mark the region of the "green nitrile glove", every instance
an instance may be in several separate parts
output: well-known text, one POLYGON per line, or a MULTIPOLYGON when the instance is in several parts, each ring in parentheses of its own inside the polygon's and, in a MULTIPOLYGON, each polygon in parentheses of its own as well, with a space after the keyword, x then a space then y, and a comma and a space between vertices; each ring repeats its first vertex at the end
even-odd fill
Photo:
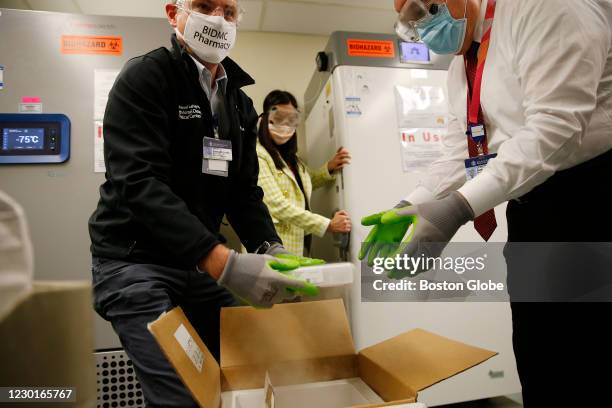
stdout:
MULTIPOLYGON (((301 266, 297 260, 289 259, 282 259, 279 261, 274 259, 266 263, 273 269, 283 273, 289 271, 299 268, 301 266)), ((277 258, 276 256, 272 258, 277 258)))
MULTIPOLYGON (((320 291, 319 287, 309 282, 305 282, 304 286, 298 289, 290 288, 286 289, 291 293, 299 294, 312 297, 317 296, 319 295, 320 291)), ((285 273, 295 279, 299 279, 297 278, 292 276, 290 272, 285 273)))
POLYGON ((289 252, 279 243, 273 243, 266 252, 267 255, 271 255, 279 259, 297 261, 299 264, 299 266, 311 266, 325 264, 326 262, 321 259, 311 258, 295 255, 289 252))
MULTIPOLYGON (((301 285, 304 286, 294 288, 292 287, 287 288, 287 292, 309 296, 315 296, 319 295, 319 288, 309 282, 305 281, 293 276, 290 272, 302 266, 308 266, 306 265, 302 265, 298 259, 293 259, 290 257, 299 258, 303 260, 308 260, 312 258, 300 257, 288 254, 279 254, 274 258, 278 258, 282 261, 269 261, 268 264, 271 268, 281 273, 294 279, 299 280, 301 285)), ((315 261, 321 261, 320 259, 315 261)))
POLYGON ((239 254, 234 251, 230 251, 230 256, 217 283, 225 287, 249 304, 255 307, 270 307, 276 303, 294 299, 297 293, 312 296, 318 294, 318 288, 310 283, 289 275, 290 271, 298 268, 300 264, 296 261, 277 259, 268 255, 246 254, 239 254))
MULTIPOLYGON (((288 262, 291 267, 287 267, 285 263, 279 261, 278 265, 273 266, 274 268, 282 273, 292 276, 291 271, 303 266, 312 266, 325 264, 324 260, 299 256, 288 253, 284 253, 274 256, 283 261, 288 262), (294 265, 298 266, 293 267, 294 265)), ((305 286, 297 290, 289 289, 292 293, 299 293, 308 296, 315 296, 319 295, 319 288, 307 281, 305 286)))
MULTIPOLYGON (((410 205, 388 211, 381 218, 381 224, 387 227, 395 225, 399 227, 409 223, 415 223, 411 236, 407 238, 393 255, 400 254, 405 254, 412 258, 435 258, 439 257, 448 243, 453 237, 459 228, 470 220, 474 218, 474 214, 469 204, 461 194, 455 191, 444 198, 427 202, 415 206, 410 205)), ((418 270, 410 271, 389 271, 388 276, 396 279, 414 275, 427 271, 426 266, 418 270)))
MULTIPOLYGON (((274 264, 273 268, 283 273, 288 272, 302 266, 312 266, 325 264, 324 260, 300 256, 289 253, 280 243, 273 243, 266 252, 267 255, 271 255, 287 263, 280 262, 274 264), (294 267, 293 265, 298 265, 294 267)), ((305 287, 298 289, 288 289, 290 293, 297 293, 309 296, 317 296, 319 293, 319 288, 306 281, 305 287)))
MULTIPOLYGON (((397 222, 386 224, 381 223, 384 215, 395 210, 391 210, 370 215, 362 218, 361 223, 364 226, 374 226, 362 244, 358 257, 362 261, 367 255, 367 264, 372 267, 375 258, 380 257, 387 257, 393 255, 397 250, 410 226, 416 219, 408 217, 397 222)), ((402 200, 395 208, 403 208, 411 204, 402 200)))
POLYGON ((298 262, 300 267, 307 266, 312 266, 321 265, 327 263, 323 259, 311 258, 295 255, 288 253, 281 253, 283 254, 274 255, 275 257, 280 259, 294 261, 298 262))

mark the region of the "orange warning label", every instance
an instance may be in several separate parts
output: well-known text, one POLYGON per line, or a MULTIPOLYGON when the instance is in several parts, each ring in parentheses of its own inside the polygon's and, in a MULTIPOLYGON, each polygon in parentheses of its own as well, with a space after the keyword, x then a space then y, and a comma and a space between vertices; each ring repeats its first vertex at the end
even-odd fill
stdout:
POLYGON ((347 39, 348 56, 368 57, 389 58, 393 58, 395 55, 395 47, 393 41, 381 40, 369 40, 347 39))
POLYGON ((110 36, 86 36, 64 35, 61 38, 61 52, 64 54, 86 54, 109 55, 121 55, 123 50, 122 37, 110 36))

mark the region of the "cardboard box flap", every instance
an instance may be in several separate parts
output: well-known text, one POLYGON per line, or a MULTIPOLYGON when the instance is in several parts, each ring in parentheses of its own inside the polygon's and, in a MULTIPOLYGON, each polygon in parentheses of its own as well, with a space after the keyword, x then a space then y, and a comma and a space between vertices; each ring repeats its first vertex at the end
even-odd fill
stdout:
POLYGON ((221 366, 224 370, 228 367, 247 367, 251 366, 270 367, 282 362, 309 360, 323 360, 330 357, 342 357, 354 355, 355 350, 344 306, 340 299, 325 301, 282 304, 264 310, 245 307, 224 308, 221 312, 221 366))
MULTIPOLYGON (((489 359, 498 353, 467 345, 420 329, 416 329, 364 349, 359 353, 360 363, 360 373, 363 366, 376 367, 396 385, 401 385, 407 390, 411 389, 417 392, 479 364, 489 359)), ((384 389, 386 383, 369 384, 367 372, 363 377, 366 382, 386 400, 406 398, 410 396, 384 389)))
POLYGON ((202 408, 218 408, 220 404, 220 367, 188 320, 181 308, 177 307, 171 311, 163 314, 155 321, 149 324, 148 328, 185 385, 202 408))

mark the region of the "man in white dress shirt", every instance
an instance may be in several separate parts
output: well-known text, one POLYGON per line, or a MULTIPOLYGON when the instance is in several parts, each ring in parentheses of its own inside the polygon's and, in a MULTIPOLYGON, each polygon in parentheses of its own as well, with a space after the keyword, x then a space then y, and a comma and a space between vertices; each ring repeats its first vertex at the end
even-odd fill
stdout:
POLYGON ((611 301, 612 264, 607 253, 593 250, 601 244, 583 244, 612 241, 612 215, 608 196, 612 197, 612 29, 612 0, 395 0, 395 8, 399 15, 396 31, 404 40, 422 40, 436 54, 457 54, 450 67, 448 81, 450 112, 449 131, 444 141, 446 157, 434 163, 416 188, 394 208, 363 223, 374 226, 360 257, 381 249, 374 244, 381 229, 403 223, 407 227, 418 218, 407 252, 412 256, 422 253, 436 257, 461 226, 472 219, 479 234, 488 240, 496 226, 494 207, 507 201, 508 243, 505 252, 513 317, 513 341, 526 407, 567 406, 576 400, 604 402, 605 388, 598 386, 599 377, 594 366, 610 366, 612 337, 602 326, 610 319, 609 303, 587 303, 583 301, 611 301), (480 174, 466 181, 466 168, 478 162, 480 174), (532 250, 515 242, 539 242, 532 250))

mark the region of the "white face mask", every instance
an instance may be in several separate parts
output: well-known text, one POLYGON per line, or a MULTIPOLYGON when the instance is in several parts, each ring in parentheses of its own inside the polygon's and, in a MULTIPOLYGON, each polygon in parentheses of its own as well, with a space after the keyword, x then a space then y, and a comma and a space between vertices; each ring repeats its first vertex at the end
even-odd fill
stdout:
POLYGON ((270 135, 275 143, 278 145, 282 145, 288 142, 292 138, 295 133, 296 128, 289 126, 281 126, 270 124, 268 126, 270 135))
POLYGON ((175 30, 178 36, 184 40, 194 54, 200 59, 206 62, 217 64, 221 62, 227 56, 234 45, 236 37, 236 24, 225 20, 224 16, 211 16, 193 11, 189 11, 189 16, 182 35, 177 28, 175 30))

